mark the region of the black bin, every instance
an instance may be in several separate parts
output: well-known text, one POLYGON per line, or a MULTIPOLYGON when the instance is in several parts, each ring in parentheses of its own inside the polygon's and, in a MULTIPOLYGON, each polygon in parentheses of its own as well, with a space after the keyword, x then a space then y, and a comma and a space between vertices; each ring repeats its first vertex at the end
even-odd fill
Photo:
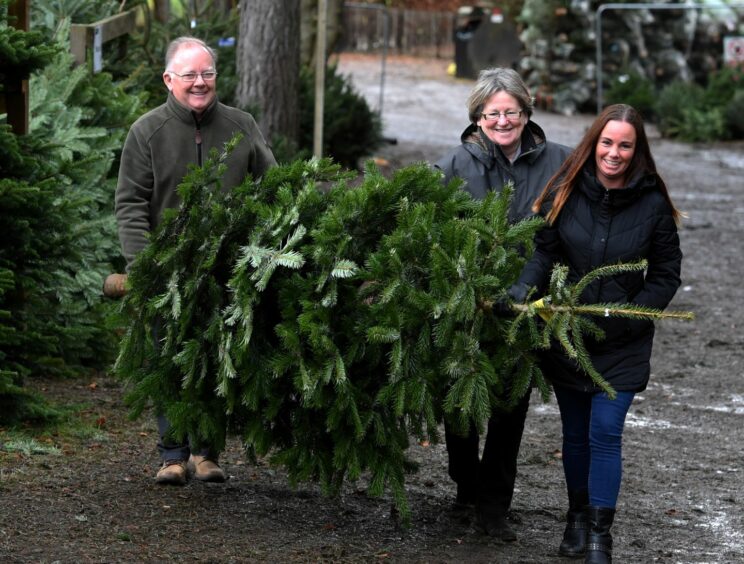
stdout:
POLYGON ((454 33, 456 77, 474 79, 482 69, 497 66, 515 68, 521 51, 521 44, 514 23, 504 15, 500 8, 484 5, 464 6, 458 9, 454 33))

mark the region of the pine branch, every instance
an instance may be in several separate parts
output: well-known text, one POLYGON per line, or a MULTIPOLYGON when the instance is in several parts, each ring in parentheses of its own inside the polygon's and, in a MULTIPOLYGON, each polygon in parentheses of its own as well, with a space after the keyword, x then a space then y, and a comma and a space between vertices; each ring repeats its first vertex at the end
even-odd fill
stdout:
MULTIPOLYGON (((647 266, 646 260, 634 263, 606 265, 593 270, 587 274, 574 285, 567 284, 568 270, 565 266, 557 266, 551 274, 549 294, 544 298, 524 304, 509 304, 517 316, 508 334, 507 341, 513 343, 518 341, 520 328, 526 323, 533 335, 531 341, 542 348, 549 349, 551 336, 559 343, 569 358, 574 359, 589 377, 611 397, 615 397, 615 391, 594 368, 584 343, 584 335, 589 335, 600 340, 604 338, 604 333, 585 316, 606 317, 620 317, 655 320, 667 319, 694 320, 694 314, 690 312, 667 311, 634 304, 618 304, 614 303, 586 304, 579 303, 579 299, 584 290, 592 281, 605 276, 612 276, 625 272, 644 271, 647 266), (537 316, 545 322, 541 339, 535 338, 536 324, 525 320, 534 320, 537 316)), ((488 311, 493 307, 493 301, 486 301, 481 306, 488 311)))

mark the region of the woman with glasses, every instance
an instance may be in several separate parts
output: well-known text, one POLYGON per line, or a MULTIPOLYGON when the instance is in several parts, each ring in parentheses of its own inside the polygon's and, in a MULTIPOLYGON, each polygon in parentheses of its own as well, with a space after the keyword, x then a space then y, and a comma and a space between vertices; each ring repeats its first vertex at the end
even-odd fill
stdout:
MULTIPOLYGON (((463 189, 477 199, 483 199, 489 191, 500 192, 506 183, 513 182, 514 190, 509 212, 510 221, 515 222, 534 215, 532 204, 553 174, 559 168, 570 151, 568 147, 550 142, 541 128, 532 121, 533 101, 527 87, 517 72, 507 68, 492 68, 481 72, 467 102, 470 124, 461 135, 461 144, 433 165, 443 171, 445 182, 457 177, 464 179, 463 189)), ((516 536, 506 518, 512 501, 517 469, 517 458, 529 403, 528 393, 514 409, 494 412, 488 423, 488 431, 483 452, 479 458, 479 435, 473 424, 466 437, 458 434, 445 423, 445 437, 449 458, 449 475, 457 484, 456 507, 476 506, 476 526, 488 535, 507 541, 516 541, 516 536)))
MULTIPOLYGON (((548 225, 536 235, 536 251, 521 273, 519 285, 522 296, 530 286, 544 292, 554 264, 561 263, 569 267, 569 282, 575 282, 598 266, 647 260, 646 272, 629 272, 596 280, 588 285, 580 297, 584 303, 629 303, 662 310, 669 304, 680 284, 681 253, 677 228, 681 215, 672 202, 663 179, 658 175, 639 113, 629 105, 616 104, 604 109, 537 199, 534 210, 544 212, 548 225)), ((556 344, 544 358, 542 370, 552 383, 561 414, 563 434, 563 464, 570 505, 564 537, 558 552, 565 556, 585 555, 585 563, 611 563, 612 541, 611 531, 622 475, 622 436, 625 418, 635 394, 645 389, 649 379, 654 326, 651 321, 611 317, 593 319, 604 332, 604 338, 584 337, 594 367, 618 394, 611 400, 556 344)))

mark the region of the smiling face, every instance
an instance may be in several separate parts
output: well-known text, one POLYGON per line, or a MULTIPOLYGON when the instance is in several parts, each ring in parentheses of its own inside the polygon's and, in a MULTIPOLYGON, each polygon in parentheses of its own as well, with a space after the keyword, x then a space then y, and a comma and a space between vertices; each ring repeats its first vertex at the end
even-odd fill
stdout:
POLYGON ((163 75, 164 82, 179 103, 200 115, 206 110, 216 97, 216 82, 214 78, 206 82, 200 74, 194 82, 188 82, 179 76, 188 73, 201 73, 209 71, 215 71, 215 63, 210 54, 204 47, 197 44, 186 43, 177 50, 163 75))
POLYGON ((595 159, 597 178, 605 188, 622 188, 626 183, 627 172, 636 150, 636 131, 632 124, 623 121, 609 120, 600 135, 595 148, 595 159))
POLYGON ((515 97, 504 91, 499 91, 488 99, 482 110, 481 115, 477 123, 489 139, 500 146, 507 157, 511 158, 520 144, 521 136, 528 119, 519 102, 515 97), (513 119, 509 119, 503 114, 508 111, 521 112, 519 116, 513 119), (497 119, 488 119, 482 116, 497 113, 501 113, 497 119))

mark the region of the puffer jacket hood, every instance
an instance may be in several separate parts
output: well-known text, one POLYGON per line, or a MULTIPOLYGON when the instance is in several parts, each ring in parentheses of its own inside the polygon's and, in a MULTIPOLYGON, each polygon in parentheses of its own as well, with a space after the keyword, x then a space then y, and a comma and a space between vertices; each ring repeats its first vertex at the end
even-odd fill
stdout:
MULTIPOLYGON (((474 157, 482 161, 485 165, 491 167, 493 158, 504 165, 509 162, 499 145, 490 140, 480 127, 471 123, 461 134, 461 142, 474 157)), ((522 133, 521 140, 521 151, 518 158, 524 158, 531 164, 535 162, 546 147, 546 137, 541 127, 532 121, 528 121, 522 133)))

